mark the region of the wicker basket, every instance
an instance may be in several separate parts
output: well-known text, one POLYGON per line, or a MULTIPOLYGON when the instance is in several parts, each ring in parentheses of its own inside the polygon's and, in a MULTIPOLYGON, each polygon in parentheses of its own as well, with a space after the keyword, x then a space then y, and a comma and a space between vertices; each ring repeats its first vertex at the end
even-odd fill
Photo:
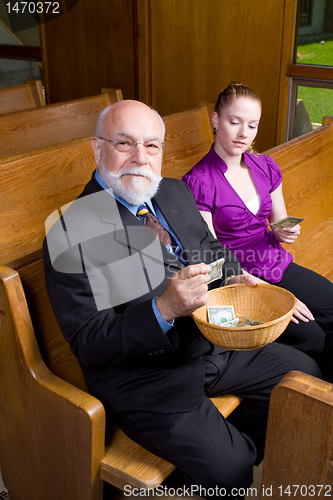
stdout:
POLYGON ((275 340, 286 328, 297 305, 297 301, 293 294, 282 288, 268 284, 258 284, 254 287, 250 287, 243 284, 237 284, 215 289, 208 292, 210 297, 208 303, 192 313, 192 317, 203 335, 212 343, 231 350, 249 350, 263 346, 275 340), (235 316, 242 315, 264 323, 259 325, 246 327, 229 327, 217 326, 207 322, 207 307, 215 305, 234 305, 235 316))

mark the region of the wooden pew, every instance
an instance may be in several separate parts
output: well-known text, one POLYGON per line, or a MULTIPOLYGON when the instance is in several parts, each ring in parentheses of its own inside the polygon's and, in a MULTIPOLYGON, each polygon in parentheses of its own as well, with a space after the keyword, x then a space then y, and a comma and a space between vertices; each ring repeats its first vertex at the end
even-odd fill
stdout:
POLYGON ((21 110, 43 106, 46 104, 42 86, 40 79, 34 81, 30 81, 22 85, 2 88, 0 90, 0 114, 9 113, 14 111, 21 110))
MULTIPOLYGON (((331 194, 333 189, 333 117, 324 117, 323 126, 318 129, 265 152, 276 160, 280 167, 283 175, 283 191, 289 215, 307 217, 301 224, 301 235, 293 245, 285 245, 285 248, 293 254, 297 263, 314 270, 333 281, 333 198, 331 194)), ((165 142, 162 175, 180 178, 198 161, 207 153, 214 139, 210 127, 210 121, 205 107, 181 113, 164 117, 167 132, 165 142)))
POLYGON ((214 133, 214 128, 212 122, 212 115, 215 110, 215 104, 214 102, 204 101, 199 101, 198 104, 199 107, 206 107, 207 109, 208 114, 211 128, 212 129, 212 133, 214 133))
MULTIPOLYGON (((0 226, 0 262, 7 265, 0 268, 0 350, 2 357, 0 368, 1 387, 0 399, 0 466, 4 482, 12 498, 60 500, 102 500, 103 480, 121 489, 128 485, 143 488, 154 488, 169 476, 176 467, 145 450, 133 442, 117 427, 105 430, 105 412, 100 402, 87 393, 81 370, 63 337, 56 322, 44 287, 43 266, 40 248, 45 233, 44 224, 47 217, 56 209, 75 199, 89 179, 95 167, 89 138, 83 138, 8 159, 1 165, 4 196, 0 198, 1 221, 0 226)), ((192 141, 195 128, 193 126, 195 114, 203 111, 189 112, 191 134, 183 135, 185 113, 174 115, 175 122, 180 124, 178 130, 170 115, 166 120, 167 132, 164 175, 173 174, 178 160, 181 171, 192 150, 186 143, 186 136, 192 141), (171 133, 176 141, 177 156, 172 154, 171 133), (178 146, 183 143, 184 153, 178 146)), ((241 401, 234 396, 222 396, 212 401, 226 417, 241 401)), ((194 162, 201 152, 194 148, 194 162)))
MULTIPOLYGON (((285 376, 273 391, 271 399, 261 487, 259 495, 262 500, 269 496, 275 498, 296 498, 300 500, 311 496, 322 497, 332 495, 333 485, 332 451, 333 447, 333 385, 299 372, 292 372, 285 376), (324 485, 320 494, 320 486, 316 486, 315 490, 311 489, 311 485, 324 485), (299 485, 298 492, 293 485, 299 485)), ((283 176, 283 190, 289 215, 307 217, 301 224, 301 235, 293 245, 286 245, 287 250, 292 252, 297 263, 316 271, 333 281, 333 167, 333 117, 323 117, 323 127, 265 152, 276 160, 281 168, 283 176)), ((181 177, 184 172, 182 165, 178 172, 173 172, 174 176, 181 177)), ((208 151, 208 146, 201 156, 208 151)))
POLYGON ((166 130, 166 134, 163 155, 163 159, 162 176, 181 179, 184 174, 208 152, 213 142, 213 136, 209 118, 206 107, 200 107, 185 112, 177 113, 163 117, 166 130))
POLYGON ((333 116, 325 116, 324 118, 323 116, 322 125, 325 126, 323 125, 328 125, 333 123, 333 116))
MULTIPOLYGON (((333 385, 299 372, 289 372, 273 391, 271 397, 260 496, 261 500, 269 497, 285 499, 292 497, 299 500, 303 498, 332 496, 333 484, 332 452, 333 446, 333 385)), ((283 176, 283 191, 289 215, 307 217, 301 224, 301 235, 293 245, 285 245, 286 249, 293 253, 296 262, 321 274, 333 281, 332 249, 333 245, 333 202, 332 198, 333 180, 333 117, 325 117, 321 128, 267 151, 278 163, 281 168, 283 176)))
POLYGON ((119 101, 123 100, 123 97, 122 90, 120 89, 108 87, 106 87, 101 89, 101 94, 106 93, 109 95, 110 101, 111 104, 119 101))
POLYGON ((269 497, 285 499, 292 498, 299 500, 313 497, 320 498, 331 497, 333 490, 333 465, 332 461, 333 439, 333 385, 301 372, 293 371, 286 375, 274 389, 271 396, 262 477, 262 484, 260 494, 260 499, 265 500, 269 497))
POLYGON ((122 98, 121 90, 117 89, 106 88, 98 95, 54 104, 17 112, 0 115, 0 160, 10 156, 35 150, 39 148, 65 142, 69 140, 92 135, 99 113, 106 107, 122 98))
MULTIPOLYGON (((0 264, 12 266, 16 260, 32 255, 41 248, 45 232, 44 224, 47 217, 57 208, 75 199, 88 181, 95 166, 89 137, 66 142, 25 154, 18 155, 4 159, 1 165, 2 184, 1 188, 0 209, 2 216, 0 220, 0 264), (20 189, 24 189, 24 198, 22 198, 20 189)), ((162 175, 180 178, 210 147, 212 139, 207 112, 204 107, 165 117, 166 133, 163 162, 162 175), (197 141, 196 148, 191 149, 193 141, 197 141)))
MULTIPOLYGON (((85 495, 79 498, 101 499, 101 478, 122 489, 125 484, 146 488, 157 486, 175 467, 150 454, 132 442, 117 428, 109 435, 104 449, 104 411, 99 402, 86 393, 80 369, 58 329, 44 289, 42 263, 39 250, 44 234, 43 222, 53 210, 75 198, 89 178, 94 165, 89 139, 85 138, 41 150, 25 157, 18 156, 7 161, 2 166, 4 183, 2 187, 7 196, 0 201, 3 218, 12 222, 9 232, 3 224, 0 232, 2 240, 0 261, 18 270, 19 274, 7 267, 1 269, 0 314, 0 349, 4 355, 0 370, 2 385, 0 412, 1 428, 12 429, 9 433, 0 433, 0 460, 5 484, 18 498, 23 495, 19 488, 24 485, 24 499, 36 498, 37 489, 52 500, 51 489, 58 500, 66 495, 66 499, 77 498, 79 493, 73 477, 79 478, 85 495), (18 179, 22 172, 29 172, 16 189, 18 179), (60 476, 67 488, 56 488, 60 476), (29 421, 23 417, 22 406, 29 415, 29 421), (79 427, 81 440, 73 440, 79 427), (24 190, 24 197, 20 196, 20 189, 24 190), (83 441, 82 436, 90 437, 83 441)), ((201 142, 202 151, 194 150, 194 158, 188 159, 191 149, 186 143, 186 137, 192 137, 199 125, 194 126, 196 113, 190 111, 189 133, 184 135, 184 113, 166 118, 167 133, 163 172, 164 176, 172 175, 179 178, 189 167, 183 161, 193 164, 210 148, 211 135, 201 142), (174 154, 169 133, 175 138, 177 154, 174 154)), ((299 153, 304 164, 311 168, 311 154, 319 161, 325 153, 331 158, 331 125, 310 133, 315 135, 315 143, 320 140, 318 148, 314 147, 313 136, 309 134, 284 145, 288 153, 279 147, 272 151, 285 174, 299 166, 299 153), (300 141, 302 146, 296 155, 290 147, 295 143, 298 149, 300 141)), ((264 484, 270 485, 270 475, 276 470, 270 459, 274 458, 277 436, 271 440, 265 456, 264 484)), ((319 182, 322 198, 326 203, 329 198, 325 193, 325 186, 330 191, 331 187, 324 175, 324 182, 319 182)), ((299 393, 307 398, 307 390, 303 380, 298 379, 299 393)), ((298 183, 288 189, 284 181, 287 197, 293 195, 298 183)), ((222 411, 226 416, 234 406, 222 411)), ((294 428, 289 425, 292 441, 294 428)), ((274 408, 281 407, 281 400, 274 408)), ((273 423, 275 411, 272 405, 273 423)), ((203 121, 208 123, 203 112, 203 121)))
MULTIPOLYGON (((332 195, 333 189, 333 123, 321 127, 311 132, 265 152, 276 160, 280 167, 283 175, 283 191, 288 213, 294 216, 307 218, 301 223, 301 234, 294 244, 284 246, 287 250, 293 253, 296 263, 313 270, 333 281, 333 199, 332 195)), ((328 117, 324 123, 328 123, 328 117)))

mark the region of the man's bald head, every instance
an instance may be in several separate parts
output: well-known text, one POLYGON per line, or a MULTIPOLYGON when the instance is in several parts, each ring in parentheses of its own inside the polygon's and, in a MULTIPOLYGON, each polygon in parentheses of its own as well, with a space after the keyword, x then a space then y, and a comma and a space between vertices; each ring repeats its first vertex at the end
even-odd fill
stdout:
POLYGON ((97 137, 103 136, 104 122, 108 122, 109 119, 117 119, 117 113, 121 112, 121 110, 128 109, 130 113, 130 111, 134 109, 143 110, 144 112, 151 111, 157 116, 161 124, 162 128, 162 142, 164 142, 165 132, 165 126, 163 120, 158 112, 139 101, 131 100, 123 100, 110 105, 103 110, 100 114, 97 120, 95 128, 94 135, 97 137))

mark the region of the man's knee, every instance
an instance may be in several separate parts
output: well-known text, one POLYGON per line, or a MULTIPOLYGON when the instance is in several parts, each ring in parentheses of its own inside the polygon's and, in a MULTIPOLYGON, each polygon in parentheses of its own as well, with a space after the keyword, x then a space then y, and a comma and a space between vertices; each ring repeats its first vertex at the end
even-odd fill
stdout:
POLYGON ((275 342, 271 344, 273 349, 277 347, 276 353, 280 356, 281 362, 280 366, 286 374, 290 371, 295 370, 303 372, 316 377, 321 378, 322 376, 320 369, 317 363, 308 355, 301 351, 289 346, 282 344, 278 344, 275 342))
POLYGON ((319 325, 314 321, 306 323, 302 322, 298 324, 290 323, 287 328, 277 340, 277 342, 285 344, 303 352, 314 358, 322 353, 325 344, 326 334, 319 325))
POLYGON ((242 489, 246 489, 252 484, 253 478, 253 469, 255 462, 256 453, 252 451, 252 444, 247 453, 240 449, 238 453, 228 453, 224 459, 214 463, 207 461, 200 466, 200 471, 188 474, 184 473, 184 481, 187 486, 191 486, 191 490, 197 489, 201 489, 201 495, 200 492, 195 493, 203 497, 210 498, 227 496, 231 494, 231 490, 242 489), (216 496, 212 493, 216 491, 216 496), (223 490, 225 494, 220 494, 223 490))

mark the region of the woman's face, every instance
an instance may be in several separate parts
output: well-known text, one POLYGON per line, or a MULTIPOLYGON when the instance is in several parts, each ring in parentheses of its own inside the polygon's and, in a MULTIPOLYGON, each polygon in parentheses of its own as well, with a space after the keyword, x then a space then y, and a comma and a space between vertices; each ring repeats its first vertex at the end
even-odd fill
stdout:
POLYGON ((224 107, 220 116, 215 111, 212 116, 212 121, 216 131, 216 138, 214 148, 221 158, 240 156, 250 147, 256 136, 258 131, 258 127, 261 115, 261 106, 259 101, 246 97, 233 98, 231 103, 224 107))

